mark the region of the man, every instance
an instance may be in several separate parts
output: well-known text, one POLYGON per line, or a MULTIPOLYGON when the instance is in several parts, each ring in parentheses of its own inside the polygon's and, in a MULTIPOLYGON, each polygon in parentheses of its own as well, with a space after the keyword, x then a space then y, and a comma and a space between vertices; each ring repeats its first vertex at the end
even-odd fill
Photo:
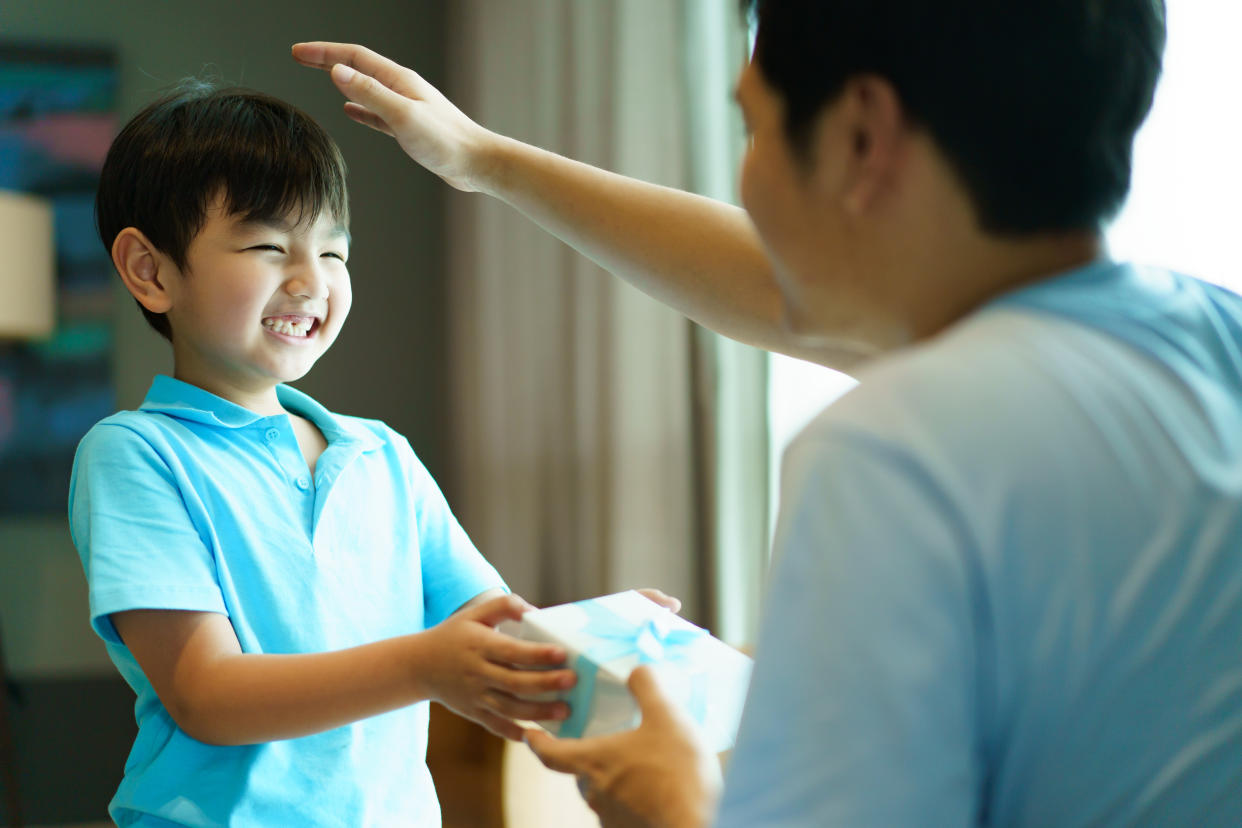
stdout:
POLYGON ((1182 275, 1109 261, 1100 234, 1127 194, 1133 137, 1151 105, 1165 37, 1160 0, 758 0, 756 49, 736 88, 752 139, 742 171, 744 214, 705 199, 629 181, 497 136, 471 122, 415 74, 358 47, 318 43, 294 47, 300 62, 329 69, 355 120, 392 134, 412 157, 457 187, 498 196, 603 265, 710 327, 741 340, 855 370, 860 385, 812 423, 786 455, 773 569, 750 695, 722 794, 718 770, 644 669, 630 681, 645 717, 633 732, 575 742, 530 732, 527 741, 550 767, 580 775, 589 803, 611 824, 704 825, 1238 825, 1242 815, 1242 475, 1242 299, 1182 275))

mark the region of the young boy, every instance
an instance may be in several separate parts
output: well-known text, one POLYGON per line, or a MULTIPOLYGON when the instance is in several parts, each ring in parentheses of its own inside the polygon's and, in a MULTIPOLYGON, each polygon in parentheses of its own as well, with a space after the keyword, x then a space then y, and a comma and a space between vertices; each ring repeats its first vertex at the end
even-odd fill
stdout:
POLYGON ((333 343, 350 309, 348 209, 344 163, 331 138, 305 114, 265 94, 197 85, 183 88, 140 112, 115 139, 103 168, 97 201, 98 230, 121 278, 149 321, 173 345, 175 377, 157 376, 140 410, 120 412, 96 425, 83 440, 76 456, 69 501, 72 534, 89 581, 92 625, 137 696, 138 735, 109 813, 119 825, 439 825, 439 810, 425 758, 429 699, 434 699, 507 737, 521 737, 513 718, 564 717, 564 704, 533 704, 516 698, 572 685, 571 670, 520 670, 562 664, 565 652, 504 637, 492 626, 527 609, 475 549, 405 439, 380 422, 336 415, 284 383, 300 379, 333 343))

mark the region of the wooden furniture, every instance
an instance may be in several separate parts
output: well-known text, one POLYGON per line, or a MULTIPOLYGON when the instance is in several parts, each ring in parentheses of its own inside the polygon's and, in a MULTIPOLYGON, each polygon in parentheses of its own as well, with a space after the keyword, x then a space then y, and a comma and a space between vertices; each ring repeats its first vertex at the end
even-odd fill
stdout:
POLYGON ((444 828, 503 828, 504 824, 501 809, 501 760, 505 741, 470 721, 458 716, 439 704, 433 702, 430 706, 430 721, 427 762, 434 781, 441 807, 444 828))
POLYGON ((428 760, 441 806, 445 828, 598 828, 599 821, 582 800, 573 777, 547 770, 524 744, 502 740, 483 728, 433 703, 431 707, 428 760))

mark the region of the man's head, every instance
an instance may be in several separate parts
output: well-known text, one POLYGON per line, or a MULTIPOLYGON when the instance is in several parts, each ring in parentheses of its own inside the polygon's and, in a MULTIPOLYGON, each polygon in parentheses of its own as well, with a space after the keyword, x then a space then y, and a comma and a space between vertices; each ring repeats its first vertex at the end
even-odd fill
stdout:
POLYGON ((872 74, 891 82, 908 121, 927 130, 970 192, 982 228, 1001 235, 1097 228, 1117 211, 1128 192, 1133 138, 1151 106, 1165 43, 1164 0, 753 0, 758 26, 754 58, 766 80, 784 98, 786 131, 796 149, 807 151, 817 114, 841 92, 847 79, 872 74))
POLYGON ((776 263, 787 303, 795 329, 851 335, 879 322, 891 330, 862 336, 888 342, 922 336, 943 326, 998 290, 1089 257, 1103 225, 1119 208, 1128 191, 1133 137, 1151 106, 1165 39, 1163 0, 749 0, 758 25, 754 56, 739 82, 738 97, 752 129, 752 142, 743 171, 743 198, 776 263))
POLYGON ((351 308, 352 295, 346 266, 349 244, 345 166, 333 140, 305 114, 279 100, 247 90, 216 90, 197 81, 145 108, 120 132, 106 158, 97 198, 98 229, 123 282, 152 326, 173 344, 176 376, 232 400, 251 397, 303 376, 333 342, 351 308))
MULTIPOLYGON (((322 211, 347 228, 349 214, 345 164, 335 143, 308 115, 280 100, 251 90, 236 88, 217 89, 207 82, 192 80, 143 109, 124 127, 111 146, 102 171, 96 201, 96 220, 101 240, 111 256, 117 236, 127 227, 136 228, 178 268, 185 269, 190 245, 207 220, 208 209, 216 198, 223 198, 225 213, 251 221, 283 221, 291 215, 312 224, 322 211)), ((167 339, 172 339, 168 318, 139 304, 152 327, 167 339)))

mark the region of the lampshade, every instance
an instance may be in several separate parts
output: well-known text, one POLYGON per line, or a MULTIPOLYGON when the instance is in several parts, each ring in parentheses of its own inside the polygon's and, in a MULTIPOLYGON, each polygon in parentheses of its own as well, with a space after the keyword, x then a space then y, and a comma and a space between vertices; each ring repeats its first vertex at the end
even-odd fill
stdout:
POLYGON ((38 338, 50 335, 55 326, 55 297, 56 291, 52 202, 44 198, 10 191, 0 191, 0 338, 38 338))

